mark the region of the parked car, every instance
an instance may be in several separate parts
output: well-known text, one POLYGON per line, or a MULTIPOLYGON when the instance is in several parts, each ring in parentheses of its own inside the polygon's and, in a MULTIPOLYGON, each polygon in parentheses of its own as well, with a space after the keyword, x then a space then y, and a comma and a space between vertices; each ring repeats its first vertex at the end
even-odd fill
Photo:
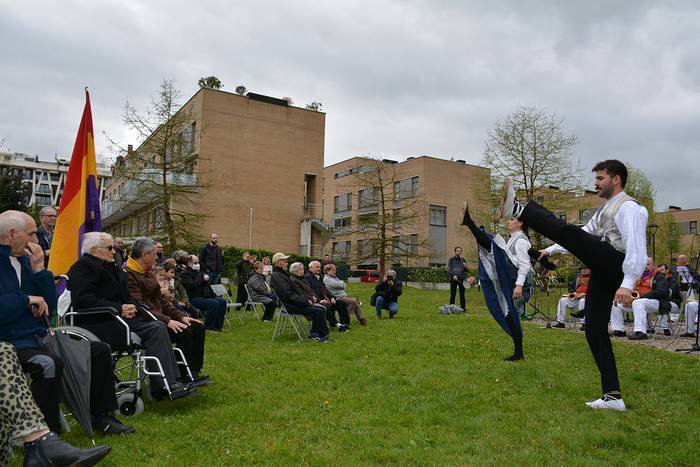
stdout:
POLYGON ((360 282, 375 283, 379 281, 380 276, 379 271, 373 270, 366 270, 363 269, 351 271, 350 277, 360 278, 360 282))

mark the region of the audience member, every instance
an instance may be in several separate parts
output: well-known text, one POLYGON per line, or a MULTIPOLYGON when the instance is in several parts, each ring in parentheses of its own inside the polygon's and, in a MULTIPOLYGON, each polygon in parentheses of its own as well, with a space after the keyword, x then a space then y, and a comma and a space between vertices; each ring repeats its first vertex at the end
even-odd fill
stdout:
POLYGON ((127 276, 130 296, 139 304, 147 306, 149 311, 159 320, 165 323, 171 340, 183 352, 194 378, 195 385, 206 384, 210 382, 208 376, 200 374, 204 361, 205 330, 202 322, 198 320, 187 316, 165 300, 161 293, 160 286, 151 271, 154 265, 156 257, 156 245, 152 239, 145 237, 139 237, 132 245, 132 255, 127 261, 127 276))
POLYGON ((169 285, 169 289, 173 295, 172 303, 176 308, 190 316, 198 319, 202 318, 200 312, 190 303, 189 298, 185 289, 182 285, 179 275, 177 264, 174 258, 169 258, 164 261, 163 268, 165 272, 165 277, 169 285))
POLYGON ((98 446, 88 449, 76 448, 61 439, 47 427, 45 418, 31 395, 23 369, 13 346, 4 342, 0 342, 0 411, 0 465, 6 466, 10 464, 12 444, 24 443, 24 466, 63 465, 72 465, 91 466, 106 456, 111 450, 110 446, 98 446))
POLYGON ((199 259, 202 273, 209 276, 209 284, 213 285, 221 283, 220 282, 221 275, 223 271, 223 252, 222 248, 218 246, 218 236, 215 232, 210 235, 210 241, 202 247, 199 253, 199 259))
POLYGON ((124 269, 127 257, 127 254, 125 250, 124 241, 121 237, 114 238, 114 246, 115 250, 114 261, 117 267, 124 269))
POLYGON ((270 257, 266 256, 265 255, 262 259, 263 269, 263 273, 266 278, 267 282, 269 283, 272 273, 273 267, 270 260, 270 257))
POLYGON ((641 277, 637 283, 636 290, 640 298, 633 300, 631 305, 634 317, 634 334, 627 337, 631 340, 636 340, 647 339, 648 326, 647 321, 647 313, 659 312, 660 323, 665 335, 671 334, 668 328, 668 317, 670 310, 669 284, 664 273, 659 272, 651 257, 649 257, 644 271, 641 277))
POLYGON ((267 281, 267 280, 264 274, 264 268, 262 262, 256 262, 253 266, 253 272, 250 276, 247 285, 251 300, 255 302, 262 303, 265 309, 262 319, 265 322, 269 322, 274 318, 274 314, 277 304, 277 298, 267 281))
MULTIPOLYGON (((0 305, 0 340, 12 344, 17 350, 20 362, 24 371, 30 374, 32 393, 46 420, 50 429, 55 432, 60 432, 59 407, 62 391, 61 379, 64 362, 57 356, 42 349, 40 338, 46 335, 49 311, 56 306, 56 291, 51 273, 45 269, 43 251, 37 241, 35 222, 28 214, 16 211, 6 211, 0 215, 0 305)), ((135 431, 111 416, 117 405, 113 379, 110 347, 102 342, 90 342, 91 363, 90 396, 90 409, 93 425, 97 431, 109 434, 130 433, 135 431)))
MULTIPOLYGON (((569 295, 565 297, 560 298, 557 311, 557 319, 551 326, 555 328, 565 328, 566 314, 567 308, 575 308, 580 311, 584 310, 586 294, 591 271, 587 266, 583 265, 579 269, 580 273, 569 287, 569 295)), ((582 320, 582 326, 585 321, 582 320)))
MULTIPOLYGON (((273 271, 271 281, 271 287, 289 313, 303 315, 310 319, 312 323, 311 331, 309 337, 319 342, 327 342, 329 332, 326 324, 325 313, 321 308, 312 306, 314 301, 305 297, 293 283, 290 274, 287 270, 289 256, 279 252, 274 254, 272 259, 273 267, 273 271)), ((303 274, 303 264, 302 266, 302 276, 303 274)))
POLYGON ((312 294, 316 299, 319 304, 324 306, 326 310, 326 317, 328 322, 331 327, 335 327, 341 332, 345 332, 349 331, 350 320, 347 306, 344 302, 336 300, 335 296, 329 293, 324 284, 321 272, 321 262, 313 260, 309 264, 309 270, 304 276, 312 291, 312 294), (337 310, 339 321, 336 317, 337 310))
MULTIPOLYGON (((187 386, 178 382, 178 378, 186 382, 186 375, 182 379, 175 358, 165 322, 154 320, 141 309, 136 306, 137 302, 130 295, 126 273, 115 263, 112 236, 106 233, 91 232, 84 234, 82 244, 82 255, 69 271, 68 289, 70 290, 73 307, 78 314, 74 323, 91 331, 115 350, 124 351, 124 332, 122 326, 110 316, 80 316, 82 310, 93 308, 112 308, 127 323, 129 330, 139 337, 147 355, 158 358, 171 391, 169 397, 173 399, 186 396, 189 390, 187 386)), ((160 376, 150 376, 151 391, 157 399, 169 395, 160 376)), ((157 371, 157 366, 149 361, 148 368, 152 371, 157 371)))
POLYGON ((247 296, 244 285, 247 284, 248 279, 252 269, 252 264, 250 261, 250 252, 244 252, 240 261, 236 264, 237 278, 237 293, 236 302, 242 304, 246 302, 247 296))
POLYGON ((185 263, 185 267, 179 273, 181 282, 192 305, 203 312, 205 319, 205 328, 208 330, 218 332, 222 331, 225 320, 225 316, 227 309, 227 304, 225 300, 218 298, 212 289, 209 283, 209 275, 201 273, 199 258, 195 255, 190 255, 189 260, 185 263))
POLYGON ((462 247, 457 247, 454 249, 455 255, 448 260, 448 273, 450 277, 450 299, 449 304, 454 305, 456 292, 458 288, 459 290, 460 307, 466 312, 466 305, 464 281, 469 273, 466 261, 462 255, 462 247))
POLYGON ((161 267, 165 259, 164 252, 164 248, 162 243, 158 242, 155 243, 156 248, 156 252, 155 265, 161 267))
POLYGON ((345 282, 341 280, 336 276, 337 270, 335 265, 331 263, 324 266, 324 271, 323 282, 328 292, 335 296, 337 301, 341 301, 347 306, 349 313, 353 313, 361 324, 363 326, 367 325, 367 321, 363 313, 360 301, 347 295, 345 282))
POLYGON ((375 293, 372 298, 372 303, 375 307, 376 315, 380 320, 382 317, 382 309, 388 310, 390 319, 393 319, 394 315, 398 313, 399 309, 398 304, 398 298, 402 293, 402 284, 396 277, 396 272, 393 270, 389 270, 384 276, 381 282, 375 286, 375 293))
POLYGON ((45 258, 45 268, 48 264, 55 226, 57 218, 57 212, 53 207, 45 206, 40 211, 40 225, 37 231, 38 242, 44 252, 45 258))

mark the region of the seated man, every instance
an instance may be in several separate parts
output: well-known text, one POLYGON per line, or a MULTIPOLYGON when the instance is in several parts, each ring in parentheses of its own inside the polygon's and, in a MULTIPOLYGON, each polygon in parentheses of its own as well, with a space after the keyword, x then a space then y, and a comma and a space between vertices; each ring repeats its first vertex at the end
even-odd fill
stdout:
MULTIPOLYGON (((50 430, 60 433, 59 407, 62 391, 61 379, 64 362, 57 356, 43 349, 39 339, 46 335, 49 311, 56 307, 56 291, 52 275, 44 266, 44 254, 37 242, 35 221, 28 215, 17 211, 6 211, 0 215, 0 341, 8 342, 16 348, 23 371, 30 374, 32 393, 45 418, 50 430)), ((113 382, 111 353, 108 345, 101 342, 90 342, 91 363, 90 394, 90 411, 95 430, 108 434, 132 433, 133 429, 110 415, 118 406, 113 382)))
POLYGON ((227 310, 227 305, 225 300, 218 298, 212 289, 209 283, 209 275, 201 273, 199 260, 196 255, 189 255, 191 256, 179 257, 180 262, 184 260, 184 266, 179 273, 180 281, 186 292, 193 306, 202 311, 205 317, 205 328, 208 330, 218 332, 222 331, 227 310))
POLYGON ((349 313, 354 313, 361 325, 365 326, 367 325, 367 321, 362 311, 361 304, 358 299, 351 297, 347 295, 345 282, 340 279, 336 276, 337 269, 333 263, 329 263, 324 266, 323 282, 329 292, 336 297, 336 300, 343 302, 347 307, 349 313))
POLYGON ((325 313, 321 308, 312 306, 313 302, 302 294, 292 282, 290 274, 287 270, 288 260, 289 257, 280 252, 274 254, 272 259, 273 269, 271 280, 271 287, 278 297, 289 313, 302 315, 311 320, 312 326, 309 337, 319 342, 323 343, 329 340, 328 336, 329 332, 326 324, 325 313))
POLYGON ((336 300, 336 297, 329 293, 324 284, 321 272, 321 262, 312 260, 309 264, 309 270, 304 276, 313 293, 314 296, 318 298, 318 303, 322 305, 326 308, 326 317, 330 326, 336 327, 341 332, 348 332, 350 320, 347 306, 344 302, 336 300), (337 311, 340 323, 336 318, 336 311, 337 311))
POLYGON ((557 321, 551 326, 554 328, 564 328, 566 319, 566 308, 576 308, 580 311, 584 310, 585 300, 585 296, 587 291, 588 283, 590 276, 590 270, 587 266, 583 265, 580 268, 580 272, 573 285, 569 290, 570 294, 573 294, 573 298, 570 296, 560 298, 557 313, 557 321))
POLYGON ((660 316, 661 326, 664 331, 664 335, 671 336, 668 326, 668 321, 670 310, 670 298, 669 283, 664 273, 660 272, 650 257, 649 257, 643 273, 637 284, 636 290, 640 298, 633 300, 631 305, 634 316, 634 334, 627 337, 631 340, 640 340, 647 339, 648 325, 647 315, 650 313, 658 312, 660 316))
POLYGON ((277 306, 277 298, 267 281, 264 271, 264 266, 262 262, 256 261, 253 266, 253 271, 249 277, 247 285, 251 300, 255 302, 262 303, 265 309, 264 313, 262 318, 263 322, 270 322, 274 317, 274 313, 277 306))
POLYGON ((390 319, 393 319, 394 315, 398 313, 398 298, 402 293, 402 284, 396 277, 396 272, 393 270, 388 270, 380 283, 375 286, 375 293, 372 298, 374 303, 376 314, 380 320, 382 317, 382 309, 388 310, 390 319))
POLYGON ((201 321, 187 316, 178 310, 162 296, 159 283, 151 271, 155 264, 157 252, 156 242, 146 237, 139 237, 132 245, 132 253, 127 262, 126 269, 129 293, 138 305, 146 305, 151 314, 166 325, 171 340, 183 353, 192 373, 194 379, 193 383, 198 386, 211 383, 207 375, 200 375, 204 360, 205 329, 201 321))
POLYGON ((0 408, 0 465, 9 466, 12 452, 12 445, 23 441, 24 449, 24 466, 55 465, 71 465, 90 466, 96 464, 112 450, 109 446, 99 446, 88 449, 75 448, 50 431, 40 410, 33 398, 16 352, 13 346, 4 342, 0 343, 0 408))
MULTIPOLYGON (((137 310, 136 303, 129 293, 126 274, 114 260, 115 254, 110 234, 98 232, 90 232, 83 235, 82 255, 70 269, 68 287, 71 293, 72 305, 78 314, 74 323, 91 331, 115 350, 123 350, 124 338, 122 326, 112 318, 107 316, 80 316, 81 311, 89 308, 106 307, 116 310, 132 332, 140 338, 146 355, 158 358, 171 391, 170 398, 174 399, 188 394, 188 388, 177 381, 181 376, 172 349, 172 344, 164 323, 153 320, 141 310, 137 310)), ((167 395, 162 379, 157 376, 151 376, 152 393, 157 398, 167 395)), ((149 362, 149 369, 155 371, 156 367, 149 362)))

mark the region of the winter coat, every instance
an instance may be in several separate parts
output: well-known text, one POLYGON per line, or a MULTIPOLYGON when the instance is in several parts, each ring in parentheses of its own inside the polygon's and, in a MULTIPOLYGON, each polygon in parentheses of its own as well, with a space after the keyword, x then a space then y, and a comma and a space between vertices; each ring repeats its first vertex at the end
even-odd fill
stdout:
POLYGON ((267 282, 264 274, 257 273, 253 273, 250 277, 247 284, 250 295, 252 301, 266 304, 271 303, 275 300, 274 295, 267 282))
POLYGON ((130 259, 127 263, 127 276, 129 289, 129 293, 138 304, 147 306, 152 314, 159 320, 168 323, 172 318, 180 322, 185 315, 164 298, 161 292, 161 288, 155 276, 149 271, 145 271, 139 268, 137 263, 130 259))
POLYGON ((211 272, 220 274, 223 270, 223 250, 217 245, 211 245, 211 243, 206 243, 201 249, 199 253, 199 257, 202 273, 206 273, 211 272))
POLYGON ((309 305, 309 301, 292 281, 292 277, 289 272, 276 266, 273 269, 271 280, 271 287, 277 295, 279 299, 284 305, 288 311, 293 312, 309 305))

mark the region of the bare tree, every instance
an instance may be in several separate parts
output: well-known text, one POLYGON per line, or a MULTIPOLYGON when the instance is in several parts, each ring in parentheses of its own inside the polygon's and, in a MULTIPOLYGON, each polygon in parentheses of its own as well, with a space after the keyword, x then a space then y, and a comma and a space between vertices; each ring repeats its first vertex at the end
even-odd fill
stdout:
POLYGON ((353 175, 348 177, 346 189, 358 192, 357 222, 354 228, 343 230, 344 234, 355 234, 358 239, 357 246, 346 253, 359 264, 369 261, 376 261, 382 276, 390 266, 399 264, 405 266, 430 256, 430 246, 427 239, 420 239, 417 233, 418 227, 425 224, 426 216, 425 207, 417 181, 411 178, 401 180, 397 173, 395 165, 376 159, 367 158, 365 163, 353 171, 353 175))
POLYGON ((542 187, 555 186, 564 191, 580 189, 579 166, 572 159, 574 148, 578 141, 576 135, 565 135, 562 130, 563 120, 555 115, 532 107, 521 107, 501 121, 496 123, 495 128, 489 132, 482 161, 484 165, 492 169, 492 186, 500 187, 502 179, 507 176, 513 179, 515 187, 529 199, 533 198, 536 190, 542 187))
POLYGON ((135 133, 141 142, 140 146, 135 150, 124 149, 115 142, 110 140, 121 152, 114 166, 114 180, 126 180, 131 188, 130 199, 144 205, 146 210, 154 210, 154 229, 138 232, 143 235, 147 234, 162 239, 172 250, 179 245, 187 245, 199 242, 198 228, 204 216, 196 205, 196 196, 202 185, 198 184, 197 163, 199 157, 195 143, 196 128, 191 111, 182 108, 179 102, 181 95, 173 80, 164 80, 160 86, 158 96, 144 112, 139 112, 129 101, 125 104, 123 120, 129 129, 135 133))

